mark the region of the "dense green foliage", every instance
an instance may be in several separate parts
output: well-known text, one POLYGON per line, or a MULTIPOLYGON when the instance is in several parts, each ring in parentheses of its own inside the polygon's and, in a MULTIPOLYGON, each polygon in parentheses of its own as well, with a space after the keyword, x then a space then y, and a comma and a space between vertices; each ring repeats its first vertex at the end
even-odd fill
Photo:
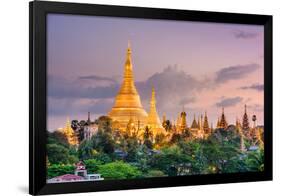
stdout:
POLYGON ((74 172, 74 167, 75 169, 74 165, 69 165, 57 164, 53 164, 49 166, 48 167, 47 173, 48 177, 48 178, 52 178, 58 176, 66 174, 73 174, 74 172))
POLYGON ((104 178, 109 179, 126 179, 137 178, 141 176, 141 172, 135 167, 127 163, 125 163, 122 161, 115 161, 117 162, 108 163, 100 166, 98 171, 104 178))
MULTIPOLYGON (((47 148, 48 160, 48 178, 69 173, 74 174, 74 164, 79 160, 83 160, 87 167, 88 173, 100 173, 104 179, 122 179, 148 177, 160 177, 165 176, 188 175, 219 173, 229 173, 253 171, 263 171, 264 167, 264 153, 262 149, 251 151, 241 151, 240 146, 241 139, 234 129, 227 130, 221 129, 217 129, 212 133, 210 137, 203 139, 190 139, 191 135, 189 131, 185 131, 181 134, 177 133, 172 135, 169 141, 164 141, 163 135, 153 136, 149 128, 145 129, 142 142, 133 135, 123 135, 112 131, 111 121, 108 117, 104 116, 99 118, 99 125, 98 132, 89 140, 85 140, 77 147, 69 145, 63 134, 56 132, 48 134, 48 144, 47 148)), ((167 132, 171 131, 170 121, 166 121, 165 128, 167 132)), ((249 144, 245 140, 245 147, 249 144)))

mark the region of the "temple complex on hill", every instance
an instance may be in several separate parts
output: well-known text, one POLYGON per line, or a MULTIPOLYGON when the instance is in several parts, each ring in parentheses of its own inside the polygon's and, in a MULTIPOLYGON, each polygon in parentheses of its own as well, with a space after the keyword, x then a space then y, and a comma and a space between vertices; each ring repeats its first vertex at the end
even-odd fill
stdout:
MULTIPOLYGON (((132 59, 131 55, 132 53, 130 45, 129 43, 128 45, 124 67, 123 80, 120 88, 115 98, 114 104, 108 114, 108 115, 112 121, 112 129, 129 136, 137 136, 140 142, 142 141, 145 131, 148 130, 152 135, 152 141, 154 141, 158 135, 163 140, 170 141, 170 139, 181 134, 190 139, 205 139, 217 131, 232 131, 234 126, 237 132, 241 137, 241 149, 244 150, 244 139, 247 139, 251 144, 263 146, 263 126, 256 126, 256 116, 253 115, 252 119, 254 126, 250 128, 249 118, 247 112, 247 107, 245 104, 244 113, 240 121, 237 117, 235 125, 229 125, 223 107, 214 130, 211 122, 210 124, 207 113, 194 116, 190 126, 188 126, 187 119, 187 112, 183 109, 178 115, 176 121, 169 121, 164 113, 162 122, 161 122, 157 111, 156 98, 156 90, 152 87, 149 112, 147 113, 142 105, 140 96, 135 85, 134 79, 132 59)), ((77 130, 75 127, 75 121, 73 121, 73 130, 69 119, 66 121, 66 126, 60 130, 65 134, 69 144, 76 146, 84 140, 90 140, 98 131, 98 122, 91 122, 90 117, 90 113, 88 113, 88 120, 80 123, 76 120, 76 124, 79 124, 77 130)))

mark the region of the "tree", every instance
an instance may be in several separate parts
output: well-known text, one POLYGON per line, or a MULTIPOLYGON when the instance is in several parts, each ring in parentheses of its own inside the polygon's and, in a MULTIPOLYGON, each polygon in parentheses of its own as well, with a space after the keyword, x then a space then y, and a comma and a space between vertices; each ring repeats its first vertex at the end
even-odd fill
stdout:
POLYGON ((87 170, 88 173, 95 173, 97 172, 99 167, 103 164, 105 164, 101 161, 96 159, 90 159, 82 161, 85 163, 87 170))
POLYGON ((127 140, 127 154, 128 152, 126 159, 126 161, 131 162, 136 162, 137 160, 137 150, 139 146, 138 141, 136 137, 129 137, 127 140))
POLYGON ((157 154, 156 153, 151 161, 151 165, 155 168, 158 168, 166 174, 170 176, 185 175, 189 174, 190 166, 190 157, 186 156, 182 151, 177 145, 172 145, 174 146, 163 148, 161 153, 157 154))
POLYGON ((100 118, 99 116, 98 122, 99 130, 102 130, 103 132, 112 133, 112 128, 111 130, 112 125, 112 121, 110 117, 106 116, 101 116, 100 118))
POLYGON ((251 152, 248 153, 246 158, 245 159, 245 163, 248 171, 264 171, 264 151, 262 150, 259 150, 251 152))
POLYGON ((114 162, 103 165, 100 166, 98 172, 107 180, 126 179, 138 178, 141 177, 142 174, 136 167, 132 166, 129 164, 122 161, 118 161, 114 162))
POLYGON ((98 123, 99 125, 97 134, 92 137, 93 148, 99 152, 107 153, 108 154, 112 154, 116 145, 114 140, 113 137, 112 130, 111 128, 112 122, 110 118, 106 116, 101 116, 98 121, 100 123, 98 123))
POLYGON ((70 162, 69 159, 69 150, 63 146, 62 145, 54 144, 48 144, 47 147, 47 153, 48 159, 51 164, 66 164, 70 162))
POLYGON ((190 169, 190 173, 193 174, 202 174, 206 173, 206 168, 208 167, 206 159, 206 156, 204 156, 201 143, 200 144, 200 140, 196 140, 194 141, 187 141, 189 142, 182 141, 178 143, 178 146, 182 149, 182 153, 189 157, 191 165, 190 169))
POLYGON ((165 137, 166 136, 162 133, 158 133, 160 134, 156 134, 155 139, 155 148, 158 149, 166 144, 165 137))
POLYGON ((240 172, 241 169, 240 164, 240 160, 239 160, 242 154, 241 155, 240 148, 240 139, 238 135, 234 129, 232 130, 216 129, 214 133, 208 138, 208 140, 201 141, 201 142, 203 153, 207 161, 209 166, 208 168, 208 172, 217 173, 225 173, 240 172))
POLYGON ((153 134, 151 130, 150 130, 148 126, 146 126, 144 132, 143 136, 144 144, 147 148, 152 149, 153 147, 152 138, 153 140, 153 134))
POLYGON ((153 138, 153 134, 151 130, 150 130, 148 126, 146 126, 143 134, 143 139, 146 140, 152 140, 153 138))
POLYGON ((153 148, 153 144, 151 140, 144 140, 144 143, 143 143, 148 149, 152 149, 153 148))
POLYGON ((93 146, 92 141, 88 141, 87 140, 83 141, 79 146, 78 151, 78 156, 80 160, 82 160, 91 159, 93 156, 93 146))
POLYGON ((101 162, 103 164, 112 162, 113 158, 112 160, 112 157, 107 154, 102 152, 98 152, 94 151, 94 155, 92 156, 93 158, 94 159, 101 162))
POLYGON ((70 164, 65 165, 61 164, 52 164, 54 165, 50 165, 47 169, 47 177, 48 179, 53 178, 57 176, 68 174, 74 174, 74 172, 75 166, 73 165, 68 165, 70 164))
POLYGON ((63 146, 67 148, 69 147, 69 144, 67 138, 62 132, 58 131, 53 131, 55 132, 47 132, 47 140, 48 138, 47 143, 50 144, 58 144, 63 146))
POLYGON ((170 120, 167 120, 163 123, 164 127, 163 125, 164 128, 167 132, 171 132, 172 128, 172 124, 170 120))
POLYGON ((77 121, 79 120, 72 120, 71 124, 71 128, 73 129, 75 133, 79 143, 81 143, 84 139, 84 127, 86 122, 83 120, 79 122, 77 121))
POLYGON ((113 139, 112 134, 105 132, 101 130, 99 130, 97 134, 93 136, 91 140, 93 145, 93 148, 99 152, 107 153, 108 154, 112 154, 114 152, 115 142, 113 139))
POLYGON ((175 133, 173 133, 171 139, 170 140, 170 144, 175 144, 181 141, 182 139, 182 138, 181 134, 175 133))
POLYGON ((149 163, 151 150, 144 145, 141 145, 137 147, 135 155, 135 159, 133 163, 130 163, 135 166, 143 172, 147 172, 150 168, 150 167, 149 163))

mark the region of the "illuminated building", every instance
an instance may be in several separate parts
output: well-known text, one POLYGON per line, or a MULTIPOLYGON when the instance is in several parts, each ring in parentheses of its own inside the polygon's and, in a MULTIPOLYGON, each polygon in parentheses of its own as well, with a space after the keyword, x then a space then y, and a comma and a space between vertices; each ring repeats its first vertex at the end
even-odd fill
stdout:
POLYGON ((76 135, 74 131, 71 127, 71 124, 69 118, 67 118, 66 126, 61 130, 64 135, 65 135, 67 139, 69 144, 72 145, 76 145, 78 144, 78 140, 76 135))
POLYGON ((155 91, 154 88, 152 88, 152 92, 150 104, 150 109, 147 120, 147 126, 153 131, 153 135, 160 134, 160 133, 164 133, 164 129, 161 123, 157 112, 156 105, 155 91))
POLYGON ((129 43, 128 45, 126 59, 124 66, 124 71, 123 82, 119 91, 115 98, 115 102, 114 105, 108 115, 119 128, 124 131, 126 130, 128 123, 131 118, 136 121, 139 122, 140 127, 143 128, 146 124, 147 120, 147 116, 148 116, 141 103, 141 100, 139 95, 135 86, 133 72, 133 66, 131 56, 131 49, 129 43))

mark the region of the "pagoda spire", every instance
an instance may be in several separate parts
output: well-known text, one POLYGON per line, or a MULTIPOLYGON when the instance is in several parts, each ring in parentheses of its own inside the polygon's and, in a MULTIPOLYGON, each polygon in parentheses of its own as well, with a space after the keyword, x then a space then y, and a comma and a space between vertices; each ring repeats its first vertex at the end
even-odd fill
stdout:
POLYGON ((247 112, 247 106, 245 103, 244 109, 244 113, 243 117, 242 126, 243 131, 245 131, 249 130, 249 122, 247 112))
POLYGON ((115 102, 114 105, 108 115, 112 120, 119 124, 120 129, 125 130, 126 130, 128 122, 131 117, 138 120, 139 122, 140 128, 142 128, 146 126, 147 116, 147 114, 143 107, 141 103, 141 100, 136 88, 134 80, 133 69, 132 58, 131 56, 132 52, 130 42, 128 42, 128 47, 127 47, 125 63, 124 62, 123 81, 119 91, 115 98, 115 102))
POLYGON ((63 129, 63 133, 66 137, 68 141, 69 144, 72 145, 77 145, 78 143, 78 139, 74 131, 71 126, 71 123, 69 117, 67 117, 67 119, 65 127, 63 129))
POLYGON ((130 43, 129 41, 128 44, 126 58, 124 66, 124 70, 123 83, 121 88, 119 92, 120 93, 132 93, 137 94, 137 91, 134 82, 133 67, 131 55, 132 53, 130 43))
POLYGON ((203 127, 204 132, 208 134, 210 131, 208 120, 207 113, 205 110, 204 120, 203 127))
POLYGON ((194 113, 193 123, 192 121, 191 128, 192 130, 196 130, 199 129, 199 126, 197 122, 196 123, 196 118, 194 113))
POLYGON ((152 91, 150 105, 150 111, 148 115, 148 121, 147 119, 148 126, 152 128, 153 129, 163 129, 162 125, 159 118, 156 107, 156 104, 155 91, 154 87, 152 87, 152 91))
POLYGON ((153 135, 157 135, 157 133, 160 133, 164 131, 164 129, 161 122, 160 121, 157 111, 156 106, 155 90, 153 86, 152 88, 150 104, 150 110, 148 114, 147 121, 148 127, 150 127, 152 129, 153 133, 153 135))
POLYGON ((180 115, 180 130, 183 131, 187 128, 187 124, 186 117, 187 115, 184 108, 184 104, 183 107, 182 111, 180 115))
POLYGON ((218 116, 217 125, 216 123, 216 128, 220 128, 220 118, 218 116))
POLYGON ((222 109, 222 113, 220 123, 220 128, 227 129, 228 125, 225 117, 224 110, 224 106, 222 109))

